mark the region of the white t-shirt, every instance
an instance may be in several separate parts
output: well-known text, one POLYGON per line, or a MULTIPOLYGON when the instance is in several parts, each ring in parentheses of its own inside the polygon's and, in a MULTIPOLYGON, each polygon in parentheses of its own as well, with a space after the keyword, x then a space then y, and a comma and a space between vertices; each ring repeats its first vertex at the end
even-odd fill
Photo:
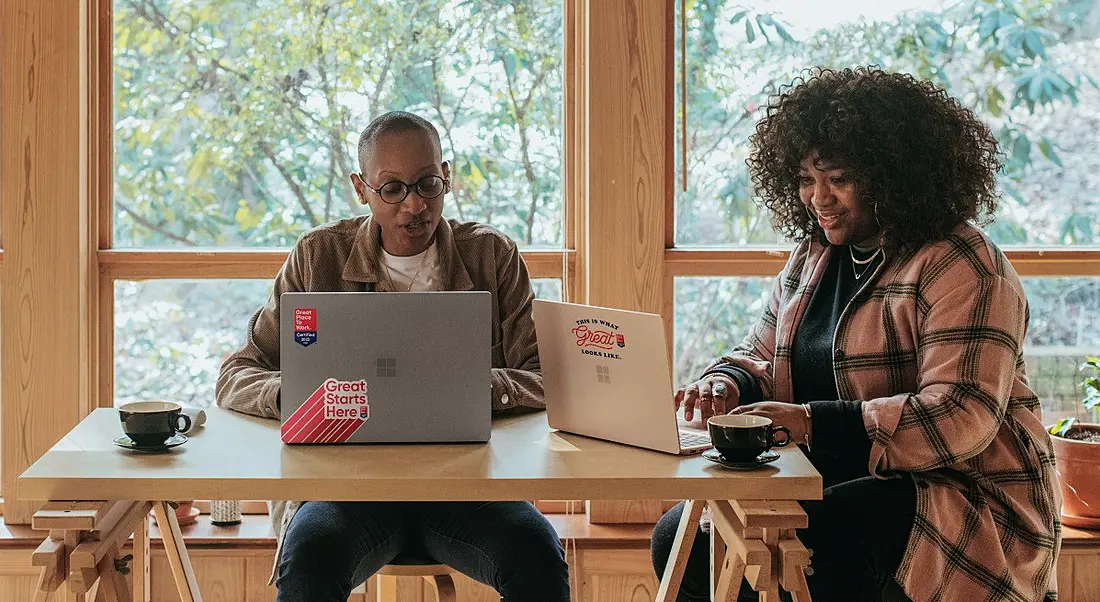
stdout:
POLYGON ((435 242, 419 255, 406 257, 391 255, 383 249, 382 267, 382 280, 388 283, 392 278, 392 285, 396 292, 406 292, 435 291, 440 289, 443 283, 439 258, 435 242))

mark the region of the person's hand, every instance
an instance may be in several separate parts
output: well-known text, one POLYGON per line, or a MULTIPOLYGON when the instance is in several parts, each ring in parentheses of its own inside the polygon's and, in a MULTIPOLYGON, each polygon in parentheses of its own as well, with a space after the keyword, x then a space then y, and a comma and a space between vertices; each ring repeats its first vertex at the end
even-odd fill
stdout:
POLYGON ((685 420, 692 421, 696 408, 698 408, 704 425, 709 418, 716 414, 723 414, 737 406, 739 402, 739 392, 734 382, 727 376, 716 374, 711 374, 678 390, 674 397, 674 407, 677 411, 683 403, 685 410, 685 420))
POLYGON ((801 404, 767 401, 737 407, 728 413, 733 414, 746 414, 766 417, 772 419, 773 425, 786 427, 790 431, 792 441, 797 444, 807 442, 812 424, 805 407, 801 404))

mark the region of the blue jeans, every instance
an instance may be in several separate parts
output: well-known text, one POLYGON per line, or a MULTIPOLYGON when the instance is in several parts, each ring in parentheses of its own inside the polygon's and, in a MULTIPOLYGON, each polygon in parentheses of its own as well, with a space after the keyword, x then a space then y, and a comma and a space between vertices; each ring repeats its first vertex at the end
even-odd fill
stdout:
POLYGON ((531 503, 523 502, 420 503, 416 502, 307 502, 297 511, 288 528, 279 562, 277 580, 277 602, 346 602, 352 590, 401 553, 447 565, 480 582, 493 587, 506 602, 531 601, 568 602, 570 598, 568 567, 560 541, 553 527, 531 503))

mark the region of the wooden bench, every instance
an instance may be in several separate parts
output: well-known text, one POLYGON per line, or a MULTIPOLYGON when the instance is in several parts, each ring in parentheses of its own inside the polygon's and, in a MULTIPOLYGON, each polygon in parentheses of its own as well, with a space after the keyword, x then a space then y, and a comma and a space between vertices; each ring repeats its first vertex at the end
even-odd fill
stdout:
MULTIPOLYGON (((193 525, 181 529, 197 565, 196 572, 202 580, 204 570, 212 566, 227 567, 243 564, 256 567, 256 580, 247 587, 264 587, 275 545, 268 517, 264 515, 245 515, 242 524, 231 527, 214 527, 205 516, 193 525)), ((1059 561, 1060 602, 1094 602, 1100 600, 1100 531, 1087 531, 1065 528, 1062 551, 1059 561)), ((584 515, 549 514, 548 518, 563 538, 582 549, 630 550, 639 560, 647 553, 652 526, 643 524, 589 525, 584 515)), ((0 519, 0 600, 26 599, 23 592, 32 592, 40 568, 31 566, 30 555, 42 541, 42 532, 23 525, 6 525, 0 519)), ((162 541, 158 530, 152 525, 150 532, 153 546, 151 566, 158 574, 170 570, 162 549, 162 541)), ((162 581, 171 582, 169 575, 153 576, 154 587, 162 581)), ((367 602, 368 598, 360 594, 354 600, 367 602)), ((644 565, 635 570, 649 570, 644 565)), ((130 553, 128 543, 124 553, 130 553)), ((430 597, 418 598, 429 602, 430 597)))

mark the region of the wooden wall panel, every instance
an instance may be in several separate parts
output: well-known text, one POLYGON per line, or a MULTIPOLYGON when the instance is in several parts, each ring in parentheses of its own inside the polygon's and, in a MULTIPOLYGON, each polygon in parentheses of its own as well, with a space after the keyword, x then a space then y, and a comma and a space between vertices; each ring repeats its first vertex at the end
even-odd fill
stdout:
POLYGON ((666 19, 671 18, 671 3, 648 0, 604 0, 586 3, 589 23, 600 25, 586 31, 588 60, 584 63, 587 107, 586 182, 589 210, 586 232, 588 302, 595 304, 642 311, 659 312, 661 307, 665 202, 667 97, 664 84, 670 65, 666 64, 666 19))
POLYGON ((1083 602, 1087 601, 1100 601, 1100 554, 1095 555, 1078 555, 1073 557, 1073 579, 1072 583, 1074 596, 1071 600, 1083 602))
MULTIPOLYGON (((28 601, 33 600, 36 589, 37 578, 30 576, 17 576, 13 577, 6 577, 0 578, 0 600, 21 601, 28 601)), ((59 602, 64 599, 61 592, 56 592, 48 597, 48 602, 59 602)))
POLYGON ((0 169, 0 198, 4 199, 0 212, 5 250, 0 318, 2 373, 2 470, 7 524, 28 524, 35 507, 16 498, 15 478, 76 423, 88 398, 88 250, 87 213, 88 179, 86 123, 88 90, 85 66, 87 30, 82 26, 86 0, 5 0, 0 3, 0 20, 4 25, 4 35, 0 37, 0 169))
POLYGON ((246 581, 245 598, 246 602, 275 602, 276 589, 268 584, 273 560, 274 552, 269 555, 261 556, 253 556, 246 559, 246 581))
MULTIPOLYGON (((483 584, 463 575, 459 575, 455 577, 456 592, 460 602, 500 602, 500 596, 493 588, 483 584)), ((424 580, 420 579, 424 593, 424 598, 425 602, 435 602, 436 598, 430 585, 424 580)))
POLYGON ((1063 557, 1057 565, 1058 576, 1059 602, 1072 601, 1076 599, 1074 589, 1074 561, 1073 557, 1063 557))
POLYGON ((668 504, 660 500, 637 500, 635 501, 589 501, 587 510, 590 522, 594 524, 606 524, 643 523, 654 524, 663 514, 668 504))
MULTIPOLYGON (((32 548, 26 549, 10 549, 0 550, 0 601, 29 601, 33 599, 37 584, 37 577, 39 569, 30 564, 32 548)), ((60 591, 50 596, 47 602, 68 602, 76 597, 66 591, 60 591)))
POLYGON ((581 552, 577 568, 580 572, 580 591, 573 591, 573 599, 578 602, 604 602, 608 601, 637 602, 650 602, 656 598, 659 582, 653 572, 648 550, 585 550, 581 552))
POLYGON ((1063 554, 1059 562, 1059 602, 1091 602, 1100 601, 1100 550, 1083 553, 1072 549, 1069 554, 1063 554))
MULTIPOLYGON (((202 597, 205 602, 241 602, 246 600, 249 583, 247 568, 247 558, 240 557, 208 556, 196 556, 192 554, 191 558, 202 597)), ((153 553, 151 561, 151 600, 173 602, 180 601, 168 561, 163 553, 153 553)))

